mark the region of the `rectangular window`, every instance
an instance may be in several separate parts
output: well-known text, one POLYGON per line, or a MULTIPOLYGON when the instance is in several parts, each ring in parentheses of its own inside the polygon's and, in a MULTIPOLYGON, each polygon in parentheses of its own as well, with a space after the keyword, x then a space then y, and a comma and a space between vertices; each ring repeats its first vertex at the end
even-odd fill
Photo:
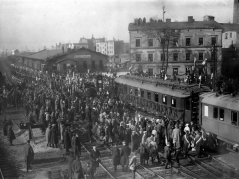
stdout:
POLYGON ((136 47, 140 47, 140 39, 136 39, 136 47))
POLYGON ((228 35, 229 34, 225 33, 225 39, 228 39, 228 35))
POLYGON ((199 44, 200 46, 203 45, 203 38, 201 36, 199 39, 199 44))
POLYGON ((141 94, 141 98, 144 98, 144 90, 142 89, 140 90, 141 94))
POLYGON ((206 105, 204 105, 204 116, 207 117, 208 117, 208 106, 206 105))
POLYGON ((216 37, 212 37, 211 40, 211 45, 217 44, 216 43, 216 37))
POLYGON ((174 61, 178 61, 178 53, 173 53, 173 59, 174 61))
POLYGON ((171 104, 172 107, 176 107, 176 98, 174 97, 172 97, 171 104))
POLYGON ((150 100, 151 100, 151 92, 149 91, 147 91, 147 99, 150 100))
POLYGON ((135 96, 138 96, 138 88, 135 88, 135 96))
POLYGON ((163 53, 161 53, 161 61, 164 61, 165 59, 165 54, 163 53))
POLYGON ((129 91, 130 89, 129 94, 133 95, 131 94, 133 94, 133 90, 132 87, 129 87, 129 91))
POLYGON ((153 68, 149 68, 148 71, 149 76, 153 76, 153 68))
POLYGON ((237 116, 237 112, 232 111, 231 114, 231 124, 237 126, 238 124, 238 123, 237 120, 238 122, 237 116))
POLYGON ((94 69, 95 69, 95 61, 93 59, 91 62, 91 68, 94 69))
POLYGON ((148 60, 149 62, 153 62, 153 54, 148 54, 148 60))
POLYGON ((232 33, 230 33, 230 38, 232 38, 232 33))
POLYGON ((201 60, 202 62, 203 58, 203 53, 199 53, 199 60, 201 60))
POLYGON ((186 110, 190 110, 190 98, 186 98, 188 99, 185 99, 185 106, 186 110))
POLYGON ((178 75, 178 68, 173 68, 173 75, 178 75))
POLYGON ((162 99, 163 104, 167 104, 167 97, 168 96, 164 95, 163 94, 162 99))
POLYGON ((153 47, 153 39, 148 39, 148 47, 153 47))
POLYGON ((159 97, 158 93, 154 93, 155 95, 154 94, 155 98, 155 102, 159 102, 159 97))
POLYGON ((220 113, 219 111, 220 114, 219 119, 222 121, 224 121, 224 109, 220 109, 220 113))
POLYGON ((218 108, 216 107, 214 107, 213 112, 213 117, 214 119, 218 119, 218 108))
POLYGON ((190 60, 190 53, 186 53, 186 60, 190 60))
POLYGON ((186 38, 186 46, 191 46, 191 39, 190 38, 186 38))
POLYGON ((141 60, 141 54, 136 54, 136 62, 142 61, 141 60))

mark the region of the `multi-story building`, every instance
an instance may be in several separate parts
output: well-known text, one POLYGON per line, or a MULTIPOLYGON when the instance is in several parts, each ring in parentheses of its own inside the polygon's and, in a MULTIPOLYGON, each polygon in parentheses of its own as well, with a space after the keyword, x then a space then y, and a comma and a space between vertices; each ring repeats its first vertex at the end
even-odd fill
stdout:
MULTIPOLYGON (((186 22, 172 22, 167 18, 166 22, 152 21, 148 22, 140 20, 135 20, 135 22, 129 24, 130 44, 130 58, 132 66, 135 69, 140 68, 149 73, 149 75, 159 74, 165 71, 167 65, 167 71, 166 73, 168 77, 174 75, 183 75, 188 73, 192 70, 195 63, 199 72, 203 70, 201 67, 203 61, 207 61, 206 70, 210 75, 213 65, 211 57, 211 47, 215 44, 217 47, 217 53, 221 53, 222 39, 222 28, 220 24, 214 20, 214 16, 204 16, 203 21, 195 21, 191 15, 186 22)), ((218 62, 221 60, 220 54, 217 58, 218 62)))

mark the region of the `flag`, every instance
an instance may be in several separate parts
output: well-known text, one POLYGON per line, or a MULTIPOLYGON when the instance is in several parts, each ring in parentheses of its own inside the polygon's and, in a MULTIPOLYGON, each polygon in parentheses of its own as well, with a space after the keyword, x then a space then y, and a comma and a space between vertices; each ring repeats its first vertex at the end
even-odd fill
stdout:
POLYGON ((213 79, 213 73, 211 73, 211 79, 213 79))
POLYGON ((196 66, 196 60, 197 60, 195 56, 194 58, 194 66, 196 66))
POLYGON ((132 64, 129 69, 130 71, 132 68, 132 64))
POLYGON ((179 47, 178 42, 176 42, 176 46, 179 47))
POLYGON ((199 79, 201 82, 201 77, 202 77, 200 74, 199 79))
POLYGON ((202 65, 205 65, 207 61, 207 58, 205 58, 205 59, 202 63, 202 65))
POLYGON ((167 75, 165 75, 165 79, 163 80, 167 80, 167 75))

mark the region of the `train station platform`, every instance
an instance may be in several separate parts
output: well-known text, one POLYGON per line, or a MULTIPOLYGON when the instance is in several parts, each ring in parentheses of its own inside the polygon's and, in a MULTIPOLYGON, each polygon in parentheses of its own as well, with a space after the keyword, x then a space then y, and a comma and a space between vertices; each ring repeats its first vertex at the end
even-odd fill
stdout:
POLYGON ((222 163, 226 163, 225 164, 230 166, 236 170, 239 171, 239 155, 235 153, 229 152, 229 153, 221 155, 215 156, 213 157, 217 160, 221 161, 222 163))

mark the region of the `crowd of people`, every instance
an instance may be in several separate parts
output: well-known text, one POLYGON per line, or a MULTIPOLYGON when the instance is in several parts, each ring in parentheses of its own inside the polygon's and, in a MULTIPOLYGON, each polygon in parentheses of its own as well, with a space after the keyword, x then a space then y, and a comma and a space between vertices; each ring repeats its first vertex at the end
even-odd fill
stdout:
MULTIPOLYGON (((91 162, 84 173, 78 158, 81 154, 81 142, 77 133, 72 132, 74 128, 74 122, 81 120, 88 124, 86 128, 89 140, 93 140, 93 135, 105 145, 112 145, 114 170, 117 171, 117 166, 122 165, 123 171, 132 170, 134 176, 136 168, 136 155, 140 155, 140 165, 149 165, 149 158, 153 164, 157 158, 159 163, 162 163, 158 151, 163 150, 166 159, 165 168, 172 164, 172 154, 175 156, 176 162, 179 166, 179 156, 183 154, 185 157, 190 158, 189 153, 193 151, 200 157, 205 148, 209 144, 205 141, 214 142, 212 136, 208 136, 204 130, 192 123, 187 125, 182 121, 172 121, 166 116, 159 119, 155 117, 145 115, 131 108, 129 104, 125 103, 119 99, 118 95, 113 93, 108 94, 104 92, 100 93, 87 93, 88 84, 95 82, 96 74, 92 73, 80 74, 77 80, 69 80, 65 77, 58 75, 42 80, 32 78, 25 82, 26 72, 17 71, 19 72, 14 74, 23 81, 21 85, 25 85, 23 89, 22 86, 12 86, 11 90, 4 92, 7 99, 3 100, 3 106, 7 103, 17 108, 24 108, 27 117, 29 122, 43 124, 41 129, 46 138, 47 146, 52 147, 60 147, 62 143, 67 153, 70 153, 70 148, 73 153, 68 156, 69 165, 76 178, 85 175, 94 178, 94 174, 100 162, 100 152, 94 147, 91 157, 91 162), (133 151, 134 156, 130 161, 129 156, 133 151), (120 151, 118 145, 124 144, 120 151)), ((104 76, 103 81, 108 81, 109 76, 104 76)))

